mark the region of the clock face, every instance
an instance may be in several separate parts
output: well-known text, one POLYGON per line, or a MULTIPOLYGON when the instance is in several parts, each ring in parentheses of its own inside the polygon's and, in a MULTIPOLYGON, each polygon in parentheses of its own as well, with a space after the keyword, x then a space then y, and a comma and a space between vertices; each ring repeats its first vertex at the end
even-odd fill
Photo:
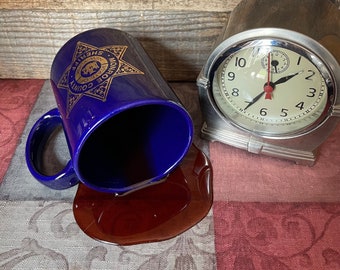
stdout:
POLYGON ((288 135, 293 136, 305 133, 322 122, 326 118, 329 105, 329 97, 330 93, 329 84, 330 76, 325 65, 317 56, 302 47, 291 42, 268 39, 262 39, 247 42, 231 49, 224 54, 224 58, 215 71, 213 76, 211 93, 213 101, 219 112, 236 126, 259 135, 272 137, 288 135))

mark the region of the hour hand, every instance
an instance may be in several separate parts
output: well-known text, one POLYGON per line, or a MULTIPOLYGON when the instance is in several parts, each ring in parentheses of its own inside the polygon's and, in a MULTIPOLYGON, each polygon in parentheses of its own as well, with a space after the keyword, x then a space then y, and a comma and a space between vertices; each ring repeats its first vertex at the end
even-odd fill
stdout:
POLYGON ((249 104, 243 109, 245 110, 247 109, 261 98, 265 93, 266 92, 262 92, 259 94, 251 101, 249 102, 247 101, 245 102, 249 104))

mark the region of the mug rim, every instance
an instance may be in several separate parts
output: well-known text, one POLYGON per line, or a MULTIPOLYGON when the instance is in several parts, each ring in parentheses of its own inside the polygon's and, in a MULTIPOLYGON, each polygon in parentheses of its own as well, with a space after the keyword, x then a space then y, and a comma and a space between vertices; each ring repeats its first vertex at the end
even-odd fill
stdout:
POLYGON ((121 106, 119 110, 115 110, 101 119, 95 122, 95 125, 91 126, 90 128, 77 144, 76 151, 73 156, 73 167, 77 176, 82 183, 93 189, 101 192, 114 193, 121 195, 126 194, 130 191, 134 191, 153 184, 159 183, 166 179, 167 175, 175 169, 183 159, 190 148, 193 141, 194 128, 191 116, 185 108, 180 104, 172 100, 150 99, 141 100, 132 104, 127 103, 125 106, 121 106), (182 117, 185 122, 187 128, 186 132, 188 136, 187 137, 186 147, 183 149, 181 154, 169 168, 161 174, 151 178, 138 182, 137 183, 119 188, 111 187, 105 187, 93 184, 85 178, 81 172, 80 166, 80 158, 85 144, 95 131, 108 121, 114 117, 130 110, 149 106, 162 106, 170 108, 178 112, 182 117))

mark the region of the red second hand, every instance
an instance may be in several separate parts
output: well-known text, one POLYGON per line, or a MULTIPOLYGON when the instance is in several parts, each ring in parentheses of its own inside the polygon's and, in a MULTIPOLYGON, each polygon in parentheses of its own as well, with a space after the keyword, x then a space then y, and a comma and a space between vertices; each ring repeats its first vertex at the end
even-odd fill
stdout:
POLYGON ((264 90, 266 94, 265 97, 265 99, 272 99, 272 93, 274 89, 273 88, 270 84, 270 80, 271 66, 270 67, 271 62, 270 55, 270 51, 268 54, 267 73, 267 82, 264 87, 264 90))

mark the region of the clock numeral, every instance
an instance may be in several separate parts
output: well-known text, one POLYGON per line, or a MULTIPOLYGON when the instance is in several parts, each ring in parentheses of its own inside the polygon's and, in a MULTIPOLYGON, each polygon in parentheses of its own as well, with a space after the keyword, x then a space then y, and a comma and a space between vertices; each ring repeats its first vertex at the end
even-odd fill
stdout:
POLYGON ((305 109, 304 108, 304 102, 299 102, 299 103, 295 105, 295 107, 300 109, 301 110, 305 109))
POLYGON ((227 77, 228 75, 228 80, 231 81, 233 81, 235 78, 235 73, 233 72, 228 72, 227 77))
POLYGON ((299 56, 297 63, 297 65, 300 65, 301 60, 301 56, 299 56))
POLYGON ((288 114, 288 109, 283 108, 282 107, 280 116, 282 117, 286 117, 288 114))
POLYGON ((312 80, 311 77, 313 77, 315 74, 316 73, 312 70, 310 70, 306 71, 310 73, 310 75, 306 76, 305 79, 308 80, 312 80))
POLYGON ((246 59, 241 57, 242 58, 236 57, 235 60, 235 65, 236 67, 240 67, 242 68, 246 66, 246 59))
POLYGON ((265 108, 261 108, 260 113, 261 116, 266 116, 267 114, 267 110, 269 109, 265 108))
POLYGON ((239 96, 239 89, 235 88, 233 88, 232 90, 232 94, 231 92, 232 96, 236 97, 239 96))
POLYGON ((316 89, 314 88, 309 88, 309 91, 307 95, 305 96, 310 97, 314 97, 316 92, 316 89))

